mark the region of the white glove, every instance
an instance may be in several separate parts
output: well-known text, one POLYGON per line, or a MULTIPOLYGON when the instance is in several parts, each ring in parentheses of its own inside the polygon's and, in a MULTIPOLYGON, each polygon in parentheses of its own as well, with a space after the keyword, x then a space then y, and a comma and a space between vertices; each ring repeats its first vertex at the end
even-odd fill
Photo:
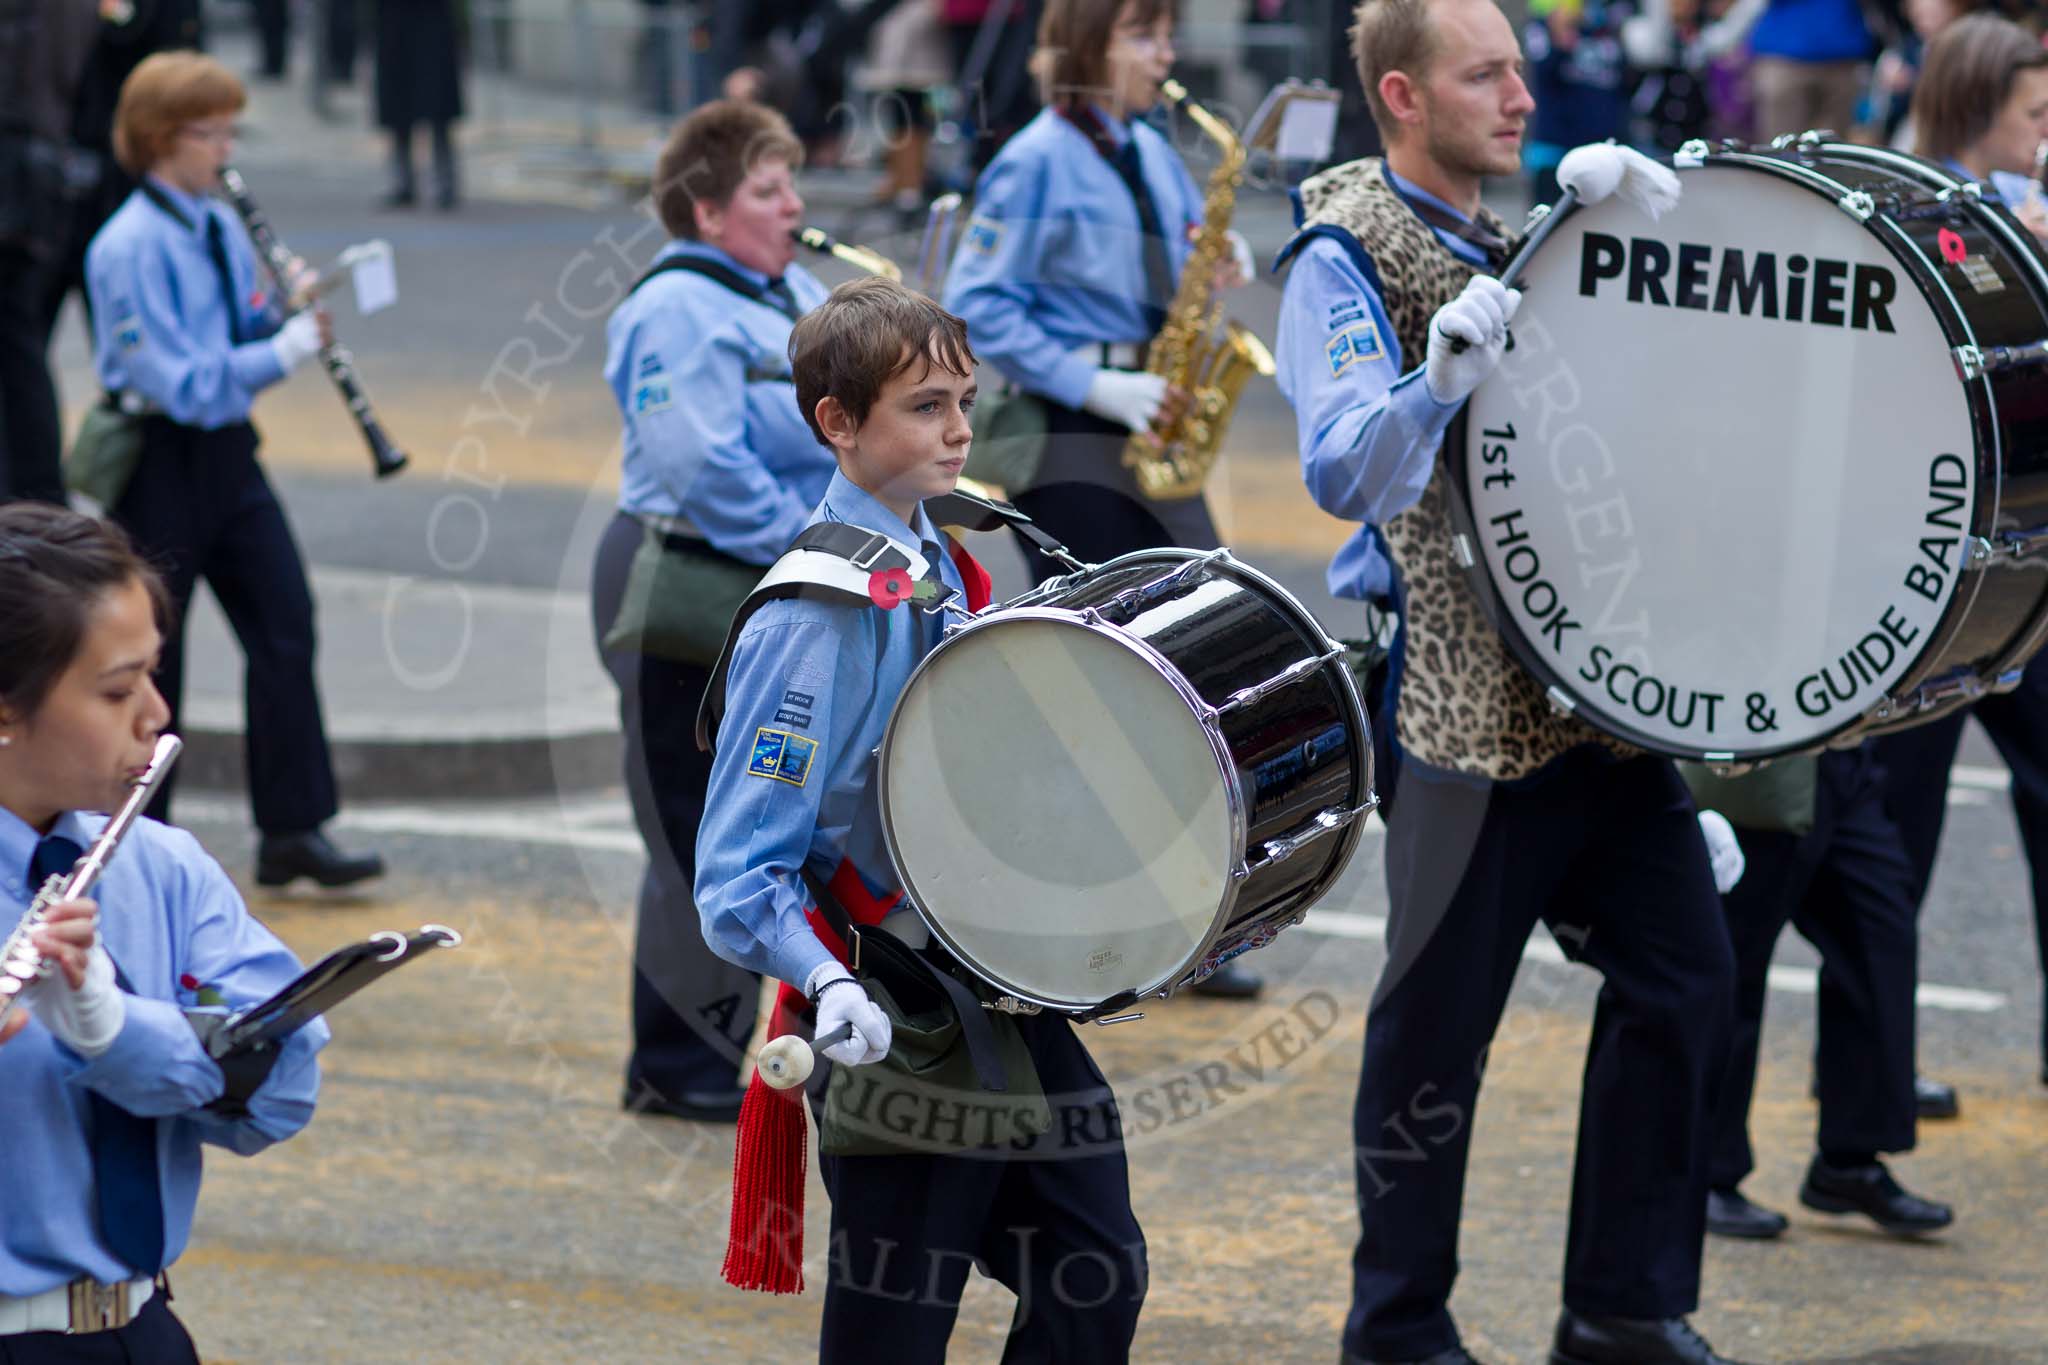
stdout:
POLYGON ((103 946, 96 943, 88 958, 84 983, 73 991, 59 971, 32 986, 29 999, 37 1017, 53 1035, 81 1057, 90 1060, 105 1052, 117 1038, 125 1021, 125 995, 116 985, 113 963, 103 946))
POLYGON ((820 1055, 844 1065, 864 1065, 882 1060, 890 1050, 892 1032, 889 1019, 856 982, 845 966, 833 960, 815 971, 807 983, 807 991, 816 1001, 815 1035, 821 1038, 848 1023, 854 1029, 850 1038, 823 1049, 820 1055), (826 989, 831 982, 854 983, 826 989))
POLYGON ((1437 311, 1430 326, 1425 365, 1425 385, 1438 404, 1449 405, 1462 401, 1498 366, 1507 341, 1507 325, 1519 305, 1520 292, 1508 289, 1491 276, 1474 276, 1459 296, 1437 311), (1453 340, 1465 343, 1463 351, 1454 349, 1453 340))
POLYGON ((1725 895, 1740 881, 1746 866, 1746 860, 1734 831, 1727 819, 1717 811, 1703 810, 1698 813, 1699 826, 1706 843, 1717 892, 1725 895))
POLYGON ((1257 267, 1251 246, 1243 234, 1235 229, 1228 229, 1226 236, 1239 277, 1246 285, 1257 279, 1257 267))
POLYGON ((321 350, 318 322, 311 312, 303 312, 291 316, 271 338, 274 353, 282 369, 288 374, 321 350))
POLYGON ((1670 169, 1629 147, 1608 143, 1582 145, 1566 153, 1557 168, 1556 177, 1560 185, 1575 192, 1581 204, 1596 204, 1618 192, 1623 199, 1655 220, 1677 205, 1682 190, 1678 176, 1670 169))
POLYGON ((1135 434, 1149 430, 1164 401, 1168 383, 1163 375, 1105 368, 1097 370, 1082 404, 1084 410, 1105 420, 1121 424, 1135 434))

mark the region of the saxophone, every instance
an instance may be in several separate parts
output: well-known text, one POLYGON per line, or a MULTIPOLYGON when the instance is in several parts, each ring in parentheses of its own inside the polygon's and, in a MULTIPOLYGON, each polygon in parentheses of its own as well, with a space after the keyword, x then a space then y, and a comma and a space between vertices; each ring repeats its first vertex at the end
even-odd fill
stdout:
POLYGON ((1268 349, 1255 335, 1234 321, 1224 322, 1213 298, 1215 271, 1229 253, 1227 234, 1247 158, 1246 145, 1221 121, 1193 101, 1179 81, 1164 80, 1160 92, 1183 111, 1219 148, 1223 157, 1207 182, 1203 219, 1162 328, 1149 345, 1146 369, 1189 391, 1190 399, 1185 415, 1171 427, 1153 435, 1134 434, 1123 449, 1122 464, 1132 469, 1140 490, 1156 500, 1197 497, 1218 457, 1236 403, 1252 374, 1273 376, 1276 366, 1268 349))

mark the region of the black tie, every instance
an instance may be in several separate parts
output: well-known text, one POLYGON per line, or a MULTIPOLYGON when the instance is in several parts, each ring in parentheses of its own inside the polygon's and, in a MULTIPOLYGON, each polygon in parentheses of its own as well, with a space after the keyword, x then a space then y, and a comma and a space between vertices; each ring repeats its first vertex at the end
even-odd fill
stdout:
POLYGON ((1140 223, 1148 294, 1144 305, 1148 332, 1157 332, 1164 322, 1173 291, 1173 283, 1163 228, 1156 204, 1144 179, 1137 141, 1134 135, 1116 153, 1112 162, 1132 195, 1140 223))
POLYGON ((208 213, 206 230, 208 251, 218 277, 227 311, 229 334, 232 345, 241 345, 245 340, 240 317, 240 300, 231 269, 221 218, 208 213))
POLYGON ((768 282, 766 289, 768 302, 779 310, 793 322, 801 318, 801 312, 792 289, 784 278, 776 278, 768 282))
MULTIPOLYGON (((98 1218, 103 1242, 112 1253, 139 1276, 153 1276, 162 1269, 165 1237, 157 1152, 157 1122, 139 1118, 94 1091, 87 1091, 91 1125, 89 1144, 93 1167, 98 1218)), ((83 851, 74 840, 53 835, 39 842, 30 861, 29 887, 32 897, 48 877, 68 872, 83 851)), ((122 989, 130 988, 117 964, 115 973, 122 989)))

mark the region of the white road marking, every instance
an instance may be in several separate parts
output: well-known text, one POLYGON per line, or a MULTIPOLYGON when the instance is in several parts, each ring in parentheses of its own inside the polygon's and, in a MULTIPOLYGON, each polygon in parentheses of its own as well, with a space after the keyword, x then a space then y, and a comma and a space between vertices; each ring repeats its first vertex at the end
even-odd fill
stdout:
MULTIPOLYGON (((1311 910, 1298 931, 1361 941, 1383 942, 1387 923, 1383 916, 1337 911, 1311 910)), ((1923 982, 1918 988, 1917 1003, 1926 1008, 1975 1013, 1997 1012, 2008 1004, 2008 997, 2000 993, 1923 982)), ((1789 994, 1812 995, 1817 992, 1818 974, 1814 967, 1776 966, 1769 969, 1768 982, 1770 989, 1789 994)), ((1567 961, 1558 945, 1546 934, 1532 935, 1523 951, 1524 960, 1561 966, 1567 961)))

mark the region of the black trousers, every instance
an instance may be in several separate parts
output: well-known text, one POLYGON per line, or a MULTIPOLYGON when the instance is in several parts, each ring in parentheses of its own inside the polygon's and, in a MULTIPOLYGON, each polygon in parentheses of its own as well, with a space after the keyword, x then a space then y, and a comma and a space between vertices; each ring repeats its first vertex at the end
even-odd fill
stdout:
POLYGON ((603 662, 619 688, 627 789, 649 860, 639 892, 632 991, 633 1049, 626 1068, 626 1087, 667 1096, 732 1089, 758 1013, 758 977, 717 957, 705 943, 694 898, 696 836, 703 817, 713 755, 697 750, 694 722, 709 679, 709 670, 628 651, 604 650, 601 643, 617 614, 642 528, 622 513, 608 527, 599 544, 592 580, 593 623, 603 662))
POLYGON ((1018 1020, 1055 1113, 1052 1130, 1027 1148, 947 1156, 929 1155, 820 1157, 821 1174, 832 1201, 829 1257, 821 1336, 820 1365, 861 1365, 885 1357, 902 1365, 941 1365, 970 1267, 976 1265, 1019 1296, 1003 1365, 1116 1365, 1127 1360, 1147 1284, 1146 1248, 1131 1206, 1120 1117, 1113 1094, 1070 1023, 1055 1015, 1018 1020))
POLYGON ((74 1336, 59 1332, 42 1332, 0 1336, 0 1365, 199 1365, 199 1355, 187 1331, 160 1294, 155 1295, 124 1328, 74 1336))
MULTIPOLYGON (((1171 500, 1152 500, 1139 491, 1131 471, 1120 462, 1128 432, 1124 427, 1085 413, 1047 402, 1048 440, 1046 454, 1032 488, 1015 494, 1014 503, 1084 562, 1100 563, 1138 549, 1174 546, 1203 550, 1214 549, 1220 542, 1204 496, 1171 500)), ((1034 579, 1041 579, 1068 571, 1019 538, 1034 579)))
MULTIPOLYGON (((181 704, 184 643, 183 621, 197 581, 203 577, 220 603, 245 657, 246 769, 255 823, 267 835, 313 830, 337 813, 338 797, 315 678, 316 639, 312 596, 301 556, 284 513, 256 458, 258 435, 246 422, 207 432, 162 417, 143 419, 143 450, 133 479, 112 513, 164 576, 175 614, 157 677, 176 727, 181 704)), ((168 820, 172 786, 167 780, 147 813, 168 820)))
POLYGON ((260 73, 266 76, 275 77, 284 75, 287 69, 290 8, 288 0, 250 0, 253 20, 257 30, 260 44, 260 73))
POLYGON ((1917 977, 1917 935, 1909 889, 1911 873, 1894 825, 1884 809, 1883 778, 1869 746, 1859 750, 1826 753, 1820 758, 1814 830, 1803 836, 1777 831, 1738 830, 1747 861, 1744 876, 1722 900, 1736 959, 1737 985, 1729 1064, 1717 1105, 1708 1183, 1715 1188, 1734 1189, 1755 1167, 1746 1124, 1756 1077, 1770 961, 1776 942, 1789 921, 1823 956, 1818 995, 1816 1074, 1820 1105, 1818 1144, 1823 1151, 1870 1153, 1909 1151, 1915 1139, 1914 1058, 1914 994, 1917 977))
POLYGON ((1371 1359, 1416 1360, 1454 1347, 1458 1337, 1446 1305, 1456 1276, 1458 1227, 1475 1105, 1485 1063, 1529 934, 1542 920, 1568 954, 1603 974, 1586 1061, 1565 1259, 1564 1302, 1579 1313, 1655 1318, 1687 1313, 1696 1308, 1704 1227, 1706 1145, 1714 1093, 1724 1073, 1735 970, 1692 800, 1669 761, 1645 757, 1617 763, 1585 745, 1519 785, 1486 784, 1408 762, 1387 836, 1388 960, 1369 1015, 1354 1121, 1356 1173, 1362 1223, 1344 1346, 1371 1359))
MULTIPOLYGON (((1976 716, 2011 772, 2011 801, 2031 875, 2037 951, 2044 973, 2048 975, 2048 652, 2031 660, 2016 691, 1984 698, 1966 711, 1875 741, 1875 751, 1886 777, 1885 807, 1897 825, 1911 870, 1909 893, 1916 915, 1923 904, 1933 871, 1945 817, 1949 774, 1967 716, 1976 716)), ((2048 1064, 2048 1010, 2044 1010, 2042 1047, 2044 1064, 2048 1064)))
POLYGON ((62 431, 57 394, 48 363, 47 334, 41 314, 49 267, 19 248, 0 247, 0 498, 35 498, 62 504, 65 498, 61 472, 62 431))

